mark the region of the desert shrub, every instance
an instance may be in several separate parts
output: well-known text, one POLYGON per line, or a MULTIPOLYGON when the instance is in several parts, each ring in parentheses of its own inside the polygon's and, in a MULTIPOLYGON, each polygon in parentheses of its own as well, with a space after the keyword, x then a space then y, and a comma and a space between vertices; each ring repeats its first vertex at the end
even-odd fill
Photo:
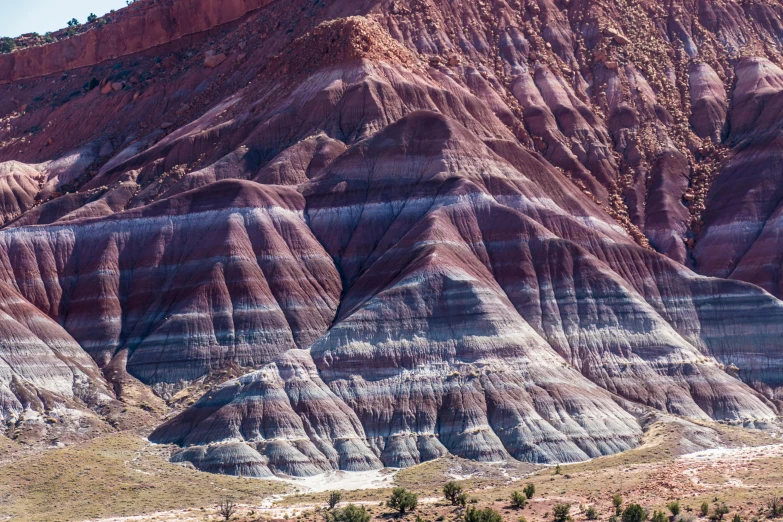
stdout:
POLYGON ((92 13, 87 18, 88 23, 94 23, 96 20, 97 22, 98 17, 96 14, 92 13))
POLYGON ((713 513, 710 517, 711 520, 716 521, 722 521, 725 515, 728 514, 729 510, 725 503, 715 506, 713 513))
POLYGON ((655 510, 651 519, 652 522, 668 522, 668 519, 663 511, 656 511, 655 510))
POLYGON ((630 504, 623 510, 621 520, 622 518, 622 522, 643 522, 648 518, 648 514, 644 508, 638 504, 630 504))
POLYGON ((709 513, 709 505, 706 501, 701 504, 700 509, 701 516, 706 517, 709 513))
POLYGON ((598 512, 594 506, 589 506, 586 511, 585 514, 587 519, 590 520, 597 520, 599 517, 598 512))
POLYGON ((767 509, 769 518, 777 518, 783 516, 783 498, 776 496, 772 496, 767 502, 767 509))
POLYGON ((9 53, 13 52, 16 48, 16 43, 14 39, 8 37, 4 37, 0 39, 0 53, 9 53))
POLYGON ((460 495, 462 495, 463 491, 462 487, 455 482, 451 481, 444 485, 443 489, 443 493, 446 500, 450 501, 452 505, 458 505, 460 495))
POLYGON ((406 513, 404 512, 413 510, 417 507, 418 501, 417 495, 400 487, 398 487, 393 489, 391 497, 387 502, 387 506, 398 511, 401 515, 406 513))
POLYGON ((521 493, 518 491, 514 491, 511 495, 511 504, 516 508, 524 508, 527 502, 527 498, 525 494, 521 493))
POLYGON ((364 506, 357 506, 353 504, 350 504, 345 507, 340 509, 336 509, 332 512, 328 512, 325 517, 325 522, 369 522, 371 517, 364 506))
POLYGON ((732 522, 742 522, 742 519, 740 515, 739 514, 735 514, 732 519, 732 522))
POLYGON ((237 509, 236 504, 233 499, 227 497, 223 498, 218 506, 218 514, 222 517, 225 522, 229 521, 235 513, 237 509))
POLYGON ((568 522, 574 519, 569 515, 571 506, 570 504, 556 504, 553 509, 553 522, 568 522))
POLYGON ((672 516, 676 517, 680 514, 681 510, 681 507, 679 501, 668 502, 667 507, 668 509, 672 515, 672 516))
POLYGON ((72 18, 71 20, 67 22, 68 27, 77 27, 81 25, 79 21, 75 18, 72 18))
POLYGON ((342 496, 341 492, 337 491, 332 491, 334 492, 330 492, 328 500, 328 506, 330 510, 335 508, 337 504, 341 501, 342 496))
POLYGON ((562 472, 562 470, 560 464, 557 464, 555 468, 554 474, 556 475, 560 475, 562 472))
POLYGON ((523 490, 527 498, 528 499, 532 499, 535 493, 535 485, 532 483, 528 483, 523 490))
POLYGON ((473 507, 469 507, 466 512, 464 518, 465 522, 503 522, 500 514, 496 511, 488 507, 482 510, 473 507))
POLYGON ((612 500, 613 506, 614 506, 616 515, 621 515, 622 511, 623 498, 621 494, 617 493, 613 496, 612 500))

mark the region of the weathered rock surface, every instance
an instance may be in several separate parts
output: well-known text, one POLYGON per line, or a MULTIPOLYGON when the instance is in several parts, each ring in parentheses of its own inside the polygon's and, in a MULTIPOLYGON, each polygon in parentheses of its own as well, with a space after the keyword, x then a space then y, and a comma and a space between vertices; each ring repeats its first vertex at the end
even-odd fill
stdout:
POLYGON ((449 454, 480 460, 575 461, 633 448, 642 434, 637 412, 648 407, 680 416, 764 428, 780 422, 783 394, 783 292, 779 276, 783 247, 778 237, 781 141, 783 7, 778 0, 740 5, 726 0, 517 2, 267 2, 190 0, 184 3, 135 4, 115 22, 56 44, 0 57, 0 102, 0 307, 16 303, 0 355, 8 366, 0 415, 18 416, 33 388, 89 409, 101 401, 151 402, 152 390, 165 398, 227 367, 247 373, 214 389, 157 427, 150 440, 182 446, 173 458, 207 471, 254 476, 311 475, 332 469, 361 470, 410 465, 449 454), (50 363, 41 368, 25 355, 20 323, 50 363), (91 402, 72 382, 87 383, 102 399, 91 402))

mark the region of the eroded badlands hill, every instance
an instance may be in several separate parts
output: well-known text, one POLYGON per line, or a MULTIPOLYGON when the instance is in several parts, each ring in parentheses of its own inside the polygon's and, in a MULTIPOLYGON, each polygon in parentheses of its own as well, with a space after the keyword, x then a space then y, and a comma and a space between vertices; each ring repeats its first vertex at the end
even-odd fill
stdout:
POLYGON ((783 248, 779 236, 781 139, 783 6, 777 1, 415 1, 188 2, 135 3, 118 21, 57 43, 0 57, 0 269, 3 311, 0 412, 10 426, 35 425, 41 438, 54 436, 46 417, 67 428, 79 410, 99 418, 118 401, 158 413, 165 401, 188 408, 158 424, 150 439, 184 447, 175 457, 210 471, 257 476, 407 466, 449 454, 489 461, 512 458, 535 462, 570 462, 633 448, 642 434, 638 415, 647 408, 763 429, 779 422, 783 403, 783 307, 779 277, 783 248), (206 381, 228 373, 239 377, 187 400, 206 381), (155 26, 153 46, 141 45, 131 28, 155 26), (200 8, 205 14, 191 32, 182 25, 200 8))

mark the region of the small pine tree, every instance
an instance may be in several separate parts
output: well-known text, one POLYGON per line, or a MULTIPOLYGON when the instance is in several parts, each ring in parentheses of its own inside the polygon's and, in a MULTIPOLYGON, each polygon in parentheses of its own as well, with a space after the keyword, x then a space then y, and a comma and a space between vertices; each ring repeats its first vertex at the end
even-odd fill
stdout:
POLYGON ((411 511, 417 508, 418 500, 417 495, 400 487, 398 487, 393 489, 391 497, 387 502, 387 506, 398 511, 402 515, 404 515, 406 511, 411 511))
POLYGON ((623 510, 622 515, 622 522, 644 522, 648 518, 648 514, 645 509, 641 506, 637 504, 631 504, 623 510))
POLYGON ((455 482, 451 481, 444 485, 443 490, 444 497, 454 505, 458 505, 459 503, 458 499, 462 493, 462 487, 455 482))
POLYGON ((709 505, 706 501, 701 504, 700 508, 700 512, 702 517, 706 517, 709 513, 709 505))
POLYGON ((525 494, 528 499, 532 499, 535 493, 535 485, 532 483, 528 483, 524 489, 525 494))
POLYGON ((77 27, 81 25, 79 21, 75 18, 72 18, 71 20, 67 22, 68 27, 77 27))
POLYGON ((520 509, 525 508, 527 502, 527 498, 525 494, 521 493, 518 491, 514 491, 511 495, 511 503, 515 508, 520 509))

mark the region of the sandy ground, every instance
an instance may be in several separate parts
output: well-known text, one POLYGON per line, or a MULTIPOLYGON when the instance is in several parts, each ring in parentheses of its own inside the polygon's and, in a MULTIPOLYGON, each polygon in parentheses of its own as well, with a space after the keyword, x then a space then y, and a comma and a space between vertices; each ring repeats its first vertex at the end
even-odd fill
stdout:
MULTIPOLYGON (((779 461, 770 459, 783 459, 783 443, 756 447, 716 448, 687 454, 666 462, 633 465, 623 472, 634 470, 652 478, 624 491, 625 498, 637 498, 640 502, 649 503, 655 498, 679 498, 695 500, 706 494, 725 493, 726 489, 751 491, 758 486, 745 483, 741 477, 748 477, 743 472, 760 463, 779 461), (714 477, 722 477, 717 483, 714 477)), ((240 505, 237 515, 246 519, 264 518, 279 519, 295 517, 323 507, 323 503, 304 502, 286 506, 278 505, 280 501, 297 494, 318 493, 334 490, 350 491, 388 488, 394 486, 394 477, 400 471, 393 468, 368 472, 332 472, 308 478, 277 478, 293 487, 289 493, 267 497, 254 506, 240 505)), ((162 522, 179 521, 183 522, 217 520, 214 509, 206 510, 193 509, 157 513, 143 516, 102 519, 98 522, 162 522)), ((556 496, 548 499, 537 498, 538 508, 531 505, 532 511, 527 514, 528 521, 537 522, 540 515, 552 508, 548 504, 556 500, 556 496)), ((434 506, 441 498, 419 498, 420 508, 427 505, 434 506)), ((379 504, 378 500, 353 502, 375 509, 379 504)), ((458 480, 470 480, 470 474, 452 477, 458 480)), ((507 485, 516 482, 515 477, 508 477, 507 485)), ((572 501, 571 494, 575 491, 560 499, 572 501)))
POLYGON ((333 471, 311 477, 302 478, 294 477, 276 479, 292 485, 296 489, 295 493, 303 493, 310 492, 314 493, 321 492, 339 490, 347 491, 369 489, 379 489, 393 487, 394 481, 394 476, 399 470, 391 468, 362 472, 333 471))
POLYGON ((718 448, 705 450, 692 453, 681 456, 678 460, 689 462, 701 462, 710 463, 714 462, 719 463, 743 462, 772 457, 783 457, 783 444, 770 445, 753 447, 733 448, 718 448))
MULTIPOLYGON (((390 488, 394 486, 394 476, 400 470, 388 468, 363 472, 333 471, 319 475, 304 478, 292 477, 278 477, 274 479, 292 486, 291 492, 283 495, 275 495, 262 499, 258 506, 238 505, 238 515, 248 516, 251 511, 257 516, 276 518, 291 517, 324 506, 306 503, 288 507, 276 507, 276 503, 288 496, 304 493, 315 493, 338 490, 349 491, 390 488)), ((181 521, 185 522, 209 520, 210 514, 196 509, 153 513, 148 515, 99 519, 94 522, 171 521, 181 521)), ((419 498, 420 504, 435 503, 439 498, 419 498)), ((378 501, 366 502, 353 502, 369 506, 378 506, 378 501)))

